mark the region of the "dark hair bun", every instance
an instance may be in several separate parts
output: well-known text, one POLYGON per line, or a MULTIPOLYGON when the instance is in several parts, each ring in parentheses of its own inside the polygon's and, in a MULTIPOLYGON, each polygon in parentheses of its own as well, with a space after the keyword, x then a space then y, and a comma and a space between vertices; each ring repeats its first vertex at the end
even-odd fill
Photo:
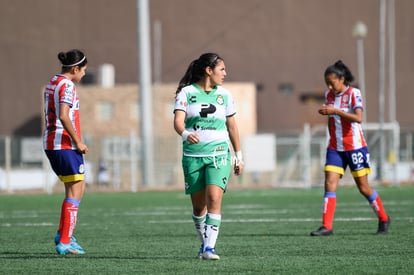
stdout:
POLYGON ((67 64, 66 62, 67 56, 65 52, 59 52, 58 54, 58 58, 60 61, 62 65, 67 64))
POLYGON ((86 57, 82 51, 75 49, 69 51, 65 52, 59 52, 57 56, 61 63, 63 67, 69 67, 78 66, 82 67, 86 65, 87 63, 86 57))

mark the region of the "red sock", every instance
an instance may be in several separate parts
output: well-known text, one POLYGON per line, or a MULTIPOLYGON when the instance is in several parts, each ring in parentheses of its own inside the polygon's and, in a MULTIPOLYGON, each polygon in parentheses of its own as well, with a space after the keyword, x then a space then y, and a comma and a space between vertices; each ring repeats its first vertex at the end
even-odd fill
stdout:
POLYGON ((382 201, 378 193, 374 190, 373 194, 367 198, 370 204, 378 218, 381 222, 385 222, 389 219, 387 214, 383 206, 382 201))
POLYGON ((77 200, 71 199, 65 199, 62 206, 61 218, 60 241, 61 243, 66 244, 70 243, 71 238, 76 225, 77 219, 78 207, 79 203, 77 200))
POLYGON ((334 212, 335 214, 336 204, 336 193, 334 192, 325 192, 324 199, 324 206, 322 220, 322 224, 326 229, 331 230, 332 230, 333 226, 334 212))

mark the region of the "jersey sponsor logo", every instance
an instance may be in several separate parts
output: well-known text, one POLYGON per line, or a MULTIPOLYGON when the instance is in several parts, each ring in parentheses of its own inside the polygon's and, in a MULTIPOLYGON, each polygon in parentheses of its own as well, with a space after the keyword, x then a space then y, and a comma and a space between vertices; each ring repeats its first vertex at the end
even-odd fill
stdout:
POLYGON ((217 128, 216 127, 208 126, 201 126, 197 124, 196 123, 193 127, 193 128, 195 131, 200 130, 217 130, 217 128))
POLYGON ((72 90, 70 86, 67 86, 64 91, 64 96, 62 97, 61 102, 64 102, 71 103, 72 99, 72 90))
POLYGON ((209 115, 207 114, 212 114, 216 111, 216 107, 212 104, 202 104, 201 107, 201 111, 199 112, 200 116, 201 117, 205 118, 209 115))
POLYGON ((344 95, 342 98, 342 102, 348 102, 349 100, 349 96, 348 95, 344 95))
POLYGON ((217 146, 215 149, 215 151, 219 152, 220 151, 224 151, 227 149, 223 146, 217 146))
POLYGON ((181 107, 185 108, 187 106, 187 102, 182 100, 180 100, 177 96, 176 100, 176 104, 177 104, 181 107))
POLYGON ((79 167, 79 173, 84 173, 84 166, 82 163, 79 167))
POLYGON ((195 131, 200 130, 217 130, 217 127, 211 126, 206 125, 209 124, 214 124, 215 120, 213 119, 206 119, 201 121, 199 121, 205 125, 200 125, 200 123, 196 124, 193 125, 193 128, 195 131))

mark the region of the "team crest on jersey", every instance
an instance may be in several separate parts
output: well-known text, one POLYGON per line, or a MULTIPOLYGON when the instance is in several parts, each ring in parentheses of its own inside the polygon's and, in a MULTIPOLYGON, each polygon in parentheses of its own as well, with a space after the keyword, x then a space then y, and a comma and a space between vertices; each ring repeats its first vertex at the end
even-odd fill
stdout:
POLYGON ((224 104, 224 100, 222 95, 218 95, 216 101, 218 104, 223 105, 224 104))
POLYGON ((349 95, 344 95, 341 102, 341 106, 339 107, 344 108, 348 108, 349 102, 349 95))

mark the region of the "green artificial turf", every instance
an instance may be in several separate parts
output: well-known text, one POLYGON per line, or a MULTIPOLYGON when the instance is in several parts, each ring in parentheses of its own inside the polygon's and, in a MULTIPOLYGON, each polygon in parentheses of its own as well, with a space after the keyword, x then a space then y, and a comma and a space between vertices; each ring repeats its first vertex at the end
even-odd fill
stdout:
POLYGON ((385 236, 376 236, 377 219, 365 199, 358 192, 356 188, 342 187, 337 191, 337 208, 334 225, 334 236, 324 237, 310 237, 309 233, 320 226, 323 189, 312 189, 228 190, 224 197, 222 213, 222 223, 216 251, 222 258, 218 261, 206 261, 197 259, 199 244, 192 221, 189 197, 180 192, 98 193, 86 193, 80 208, 75 236, 86 251, 86 255, 57 255, 53 241, 59 219, 62 194, 46 195, 0 195, 0 274, 414 274, 414 187, 401 187, 381 187, 377 188, 392 222, 389 234, 385 236))

